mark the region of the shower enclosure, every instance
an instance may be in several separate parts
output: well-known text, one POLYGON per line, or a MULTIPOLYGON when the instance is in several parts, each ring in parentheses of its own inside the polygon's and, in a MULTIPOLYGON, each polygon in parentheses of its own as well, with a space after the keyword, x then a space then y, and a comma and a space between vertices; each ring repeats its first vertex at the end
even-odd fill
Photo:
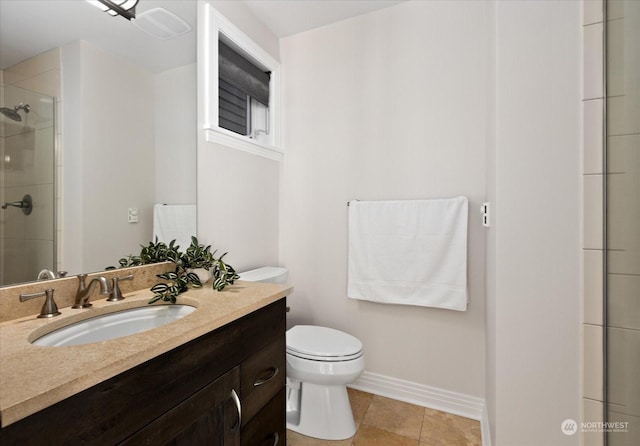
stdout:
POLYGON ((606 431, 606 443, 610 446, 628 446, 640 444, 640 1, 607 0, 606 5, 606 134, 605 148, 606 169, 605 220, 606 234, 605 339, 605 421, 612 423, 619 423, 606 431))
POLYGON ((55 270, 56 255, 55 206, 55 155, 54 98, 11 85, 0 85, 0 286, 15 283, 35 280, 42 269, 55 270))

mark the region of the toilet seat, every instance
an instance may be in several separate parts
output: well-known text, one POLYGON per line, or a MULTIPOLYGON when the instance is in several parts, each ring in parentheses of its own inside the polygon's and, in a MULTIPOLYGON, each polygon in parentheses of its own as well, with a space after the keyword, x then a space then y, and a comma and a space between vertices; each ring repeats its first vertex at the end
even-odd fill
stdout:
POLYGON ((348 361, 356 359, 362 356, 362 344, 360 340, 344 332, 326 327, 306 325, 298 325, 288 330, 286 334, 286 350, 288 354, 301 358, 317 361, 331 362, 336 361, 348 361))

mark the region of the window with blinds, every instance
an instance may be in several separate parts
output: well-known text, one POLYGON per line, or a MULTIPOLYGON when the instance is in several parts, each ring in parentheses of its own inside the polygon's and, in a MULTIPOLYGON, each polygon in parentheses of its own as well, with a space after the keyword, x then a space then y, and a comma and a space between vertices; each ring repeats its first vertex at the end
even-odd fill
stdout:
POLYGON ((248 121, 248 107, 247 94, 222 78, 219 78, 219 126, 242 135, 247 135, 248 121))
POLYGON ((226 129, 239 134, 255 138, 262 133, 269 135, 269 124, 268 120, 269 104, 270 72, 263 70, 239 52, 232 48, 220 39, 218 45, 218 67, 219 73, 218 90, 219 127, 226 129))

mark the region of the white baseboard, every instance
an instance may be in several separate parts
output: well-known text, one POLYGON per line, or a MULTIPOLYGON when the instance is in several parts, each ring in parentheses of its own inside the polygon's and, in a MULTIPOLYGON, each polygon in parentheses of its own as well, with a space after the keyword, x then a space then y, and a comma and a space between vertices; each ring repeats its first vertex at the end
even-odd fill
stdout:
POLYGON ((484 399, 433 387, 364 371, 355 382, 348 386, 354 389, 437 410, 480 421, 483 446, 491 446, 488 417, 484 399))
POLYGON ((483 404, 482 418, 480 419, 481 428, 482 446, 491 446, 491 435, 489 419, 487 408, 486 404, 483 404))

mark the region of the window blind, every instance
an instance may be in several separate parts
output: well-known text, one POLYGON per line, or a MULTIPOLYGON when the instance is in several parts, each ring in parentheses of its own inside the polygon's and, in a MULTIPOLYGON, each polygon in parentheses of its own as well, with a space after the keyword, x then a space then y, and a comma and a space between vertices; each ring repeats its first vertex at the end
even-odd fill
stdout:
POLYGON ((263 104, 268 108, 269 100, 269 91, 270 73, 263 71, 253 63, 226 44, 219 40, 219 57, 218 61, 219 71, 219 126, 226 129, 242 135, 248 135, 251 130, 251 115, 249 106, 251 98, 263 104))
POLYGON ((242 135, 247 135, 248 119, 247 111, 248 103, 246 94, 220 77, 219 82, 219 126, 226 129, 242 135))
POLYGON ((269 89, 270 73, 263 71, 250 61, 223 42, 219 40, 219 78, 225 81, 244 92, 251 97, 267 106, 269 105, 269 89))

